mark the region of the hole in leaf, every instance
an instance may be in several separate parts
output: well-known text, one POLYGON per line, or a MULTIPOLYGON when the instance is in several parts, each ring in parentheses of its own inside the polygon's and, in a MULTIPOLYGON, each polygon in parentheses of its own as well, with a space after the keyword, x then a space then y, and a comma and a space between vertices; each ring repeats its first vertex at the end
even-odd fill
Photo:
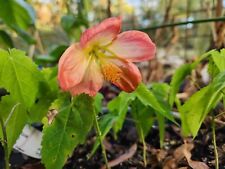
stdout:
POLYGON ((10 93, 4 88, 0 88, 0 102, 1 100, 2 95, 3 96, 10 95, 10 93))

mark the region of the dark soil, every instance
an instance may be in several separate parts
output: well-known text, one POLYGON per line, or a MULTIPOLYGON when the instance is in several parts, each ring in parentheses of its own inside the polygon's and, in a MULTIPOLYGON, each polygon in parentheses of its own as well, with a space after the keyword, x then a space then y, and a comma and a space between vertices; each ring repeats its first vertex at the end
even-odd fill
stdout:
MULTIPOLYGON (((110 161, 117 158, 121 155, 128 151, 131 146, 136 143, 137 145, 137 150, 135 154, 129 159, 112 168, 117 169, 142 169, 146 168, 151 169, 178 169, 182 167, 190 168, 187 161, 184 157, 179 160, 176 159, 176 152, 180 146, 184 144, 184 141, 180 134, 179 128, 173 124, 168 124, 166 131, 164 146, 161 150, 160 148, 159 141, 159 136, 157 126, 153 126, 152 130, 146 138, 147 148, 147 157, 148 165, 144 168, 143 157, 142 159, 143 146, 138 140, 137 132, 133 124, 129 121, 125 123, 124 127, 118 136, 118 139, 116 140, 112 137, 111 132, 107 137, 105 143, 107 150, 107 156, 110 161)), ((96 138, 93 131, 88 138, 85 144, 77 147, 72 156, 67 162, 64 169, 100 169, 104 165, 104 161, 102 156, 100 148, 92 158, 88 159, 88 156, 91 151, 96 138)), ((212 169, 214 168, 215 161, 214 154, 214 148, 212 142, 212 134, 211 130, 210 125, 205 122, 197 137, 193 140, 193 142, 191 138, 184 139, 191 144, 193 143, 194 147, 191 151, 192 160, 204 162, 206 164, 212 169)), ((44 169, 43 165, 41 165, 40 160, 33 159, 23 155, 17 152, 14 152, 11 157, 11 163, 13 169, 44 169)), ((217 142, 220 166, 220 169, 225 169, 225 127, 218 124, 216 132, 217 138, 217 142)))

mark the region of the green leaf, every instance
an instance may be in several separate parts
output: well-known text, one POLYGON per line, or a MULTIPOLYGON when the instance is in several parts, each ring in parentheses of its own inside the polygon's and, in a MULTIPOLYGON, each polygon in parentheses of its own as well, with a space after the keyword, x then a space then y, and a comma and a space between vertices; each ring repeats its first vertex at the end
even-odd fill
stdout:
MULTIPOLYGON (((72 14, 68 14, 64 16, 61 19, 61 24, 66 33, 68 34, 69 38, 76 40, 79 40, 80 38, 80 36, 82 32, 82 27, 88 27, 88 24, 85 18, 84 18, 80 15, 76 16, 72 14)), ((84 9, 81 10, 84 11, 84 9)))
POLYGON ((31 59, 27 57, 23 51, 22 51, 14 49, 8 51, 2 50, 0 50, 0 86, 1 86, 7 89, 10 93, 11 98, 17 102, 19 102, 23 104, 27 107, 31 107, 35 100, 36 95, 38 90, 39 82, 41 78, 40 72, 38 71, 37 66, 33 63, 31 59))
POLYGON ((108 108, 111 113, 114 113, 117 118, 116 119, 113 126, 114 132, 117 133, 122 128, 124 120, 125 120, 126 114, 128 110, 129 103, 133 100, 135 99, 135 95, 134 95, 131 93, 129 93, 121 92, 120 95, 108 103, 108 108))
POLYGON ((222 72, 216 76, 212 83, 208 85, 209 86, 203 88, 191 96, 189 99, 179 110, 181 113, 182 126, 182 130, 184 135, 188 135, 190 132, 194 137, 196 136, 199 129, 206 116, 210 111, 210 110, 216 106, 222 95, 222 91, 225 87, 225 72, 222 72))
POLYGON ((73 102, 71 103, 68 97, 63 99, 63 103, 60 108, 59 112, 51 125, 47 126, 44 130, 44 134, 42 142, 42 161, 45 165, 46 169, 61 169, 65 163, 68 157, 72 154, 73 150, 79 143, 83 143, 89 130, 91 129, 93 121, 94 115, 93 99, 86 95, 79 95, 73 99, 73 102))
POLYGON ((160 113, 165 117, 174 122, 175 122, 175 121, 171 113, 171 112, 164 108, 164 106, 160 104, 160 103, 155 96, 144 84, 140 84, 136 90, 135 93, 136 96, 144 105, 152 107, 156 111, 160 113))
POLYGON ((44 68, 41 72, 43 77, 44 77, 42 81, 40 82, 39 89, 35 104, 33 104, 29 111, 30 119, 31 122, 40 122, 44 116, 48 113, 49 107, 50 107, 52 102, 56 99, 59 92, 59 90, 57 80, 57 68, 55 67, 51 67, 53 68, 44 68))
POLYGON ((17 26, 22 29, 27 29, 29 26, 34 24, 35 20, 35 13, 33 9, 28 3, 23 0, 10 0, 4 1, 6 0, 0 0, 0 17, 9 27, 17 26))
POLYGON ((172 80, 170 84, 171 88, 169 99, 169 103, 171 107, 173 106, 176 95, 179 90, 180 86, 185 78, 186 78, 186 76, 190 74, 193 68, 192 64, 187 64, 183 65, 176 70, 172 78, 172 80))
POLYGON ((148 134, 152 126, 155 119, 155 110, 148 106, 143 105, 138 99, 135 99, 131 104, 132 111, 131 109, 132 116, 134 120, 137 127, 137 129, 140 139, 142 134, 142 132, 144 137, 148 134))
POLYGON ((216 65, 220 71, 221 72, 225 71, 225 49, 222 49, 220 52, 216 51, 215 51, 211 53, 213 61, 216 65))
MULTIPOLYGON (((27 56, 26 57, 24 52, 14 49, 8 51, 0 50, 0 86, 6 89, 9 93, 11 94, 3 97, 0 103, 0 114, 5 121, 9 115, 10 112, 13 106, 19 103, 20 104, 13 114, 8 123, 6 127, 7 132, 8 136, 8 141, 9 151, 11 151, 12 147, 22 130, 24 126, 27 121, 27 112, 30 107, 34 104, 38 90, 39 84, 41 79, 41 75, 36 66, 27 56)), ((0 132, 0 137, 2 134, 0 132)))
POLYGON ((4 32, 6 31, 0 30, 0 46, 3 48, 12 48, 14 46, 13 43, 13 42, 11 38, 8 34, 9 33, 4 32))
POLYGON ((73 28, 73 24, 74 25, 76 20, 74 15, 70 14, 66 15, 61 18, 61 24, 63 28, 66 32, 68 32, 73 28))
POLYGON ((94 105, 96 109, 96 112, 100 113, 101 111, 102 113, 102 101, 104 97, 103 96, 101 93, 97 93, 97 94, 94 98, 94 105))
MULTIPOLYGON (((2 100, 1 102, 0 100, 0 115, 3 119, 3 120, 5 123, 7 118, 8 118, 11 111, 13 107, 17 104, 19 105, 15 108, 15 110, 9 120, 6 127, 8 149, 9 155, 15 143, 22 131, 22 130, 26 123, 28 118, 26 111, 27 111, 26 107, 24 105, 20 104, 14 100, 9 96, 4 96, 2 100)), ((3 138, 3 134, 1 130, 0 133, 0 138, 3 138)))

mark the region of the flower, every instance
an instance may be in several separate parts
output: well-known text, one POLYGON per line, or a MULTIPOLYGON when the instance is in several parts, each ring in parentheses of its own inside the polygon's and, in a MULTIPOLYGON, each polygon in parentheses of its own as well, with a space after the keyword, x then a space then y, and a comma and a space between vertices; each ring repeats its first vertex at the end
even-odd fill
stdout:
POLYGON ((120 17, 113 17, 104 20, 101 23, 86 30, 82 35, 79 43, 74 43, 64 52, 59 61, 58 79, 61 90, 68 91, 73 95, 77 95, 83 93, 93 96, 99 91, 103 84, 104 79, 110 82, 127 92, 133 92, 142 80, 140 72, 133 62, 139 62, 153 59, 156 51, 156 47, 147 34, 142 32, 133 30, 120 33, 121 25, 121 21, 120 17))

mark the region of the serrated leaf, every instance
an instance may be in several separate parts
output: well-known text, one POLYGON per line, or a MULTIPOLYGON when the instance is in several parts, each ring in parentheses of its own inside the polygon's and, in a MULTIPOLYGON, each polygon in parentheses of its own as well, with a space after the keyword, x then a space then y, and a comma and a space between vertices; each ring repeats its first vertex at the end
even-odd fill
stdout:
POLYGON ((23 51, 22 51, 14 49, 8 51, 2 50, 0 50, 0 86, 5 88, 10 93, 10 97, 17 102, 19 102, 27 107, 31 107, 35 100, 36 95, 38 90, 39 82, 41 78, 40 73, 37 68, 37 66, 33 63, 31 59, 27 57, 23 51))
MULTIPOLYGON (((0 50, 0 86, 6 89, 9 93, 11 94, 3 97, 0 103, 0 114, 4 121, 8 118, 10 112, 13 106, 19 103, 20 104, 11 117, 6 127, 7 132, 8 136, 8 144, 9 152, 11 151, 12 147, 22 130, 24 126, 27 121, 27 111, 32 105, 35 101, 41 76, 38 70, 36 65, 25 55, 25 53, 19 50, 14 49, 9 51, 0 50)), ((0 131, 0 138, 2 134, 0 131)))
POLYGON ((188 135, 190 132, 194 137, 196 136, 199 129, 206 116, 210 111, 210 110, 216 106, 222 95, 221 91, 225 88, 225 72, 222 72, 216 76, 212 83, 208 85, 209 86, 203 88, 191 96, 187 102, 180 108, 182 124, 182 128, 184 135, 188 135))
POLYGON ((74 98, 72 104, 69 98, 64 98, 59 112, 53 122, 50 126, 45 127, 44 132, 42 143, 42 161, 45 165, 46 169, 61 169, 65 163, 68 157, 72 154, 73 150, 79 143, 83 143, 89 130, 91 129, 93 121, 94 113, 93 101, 92 98, 86 95, 81 95, 74 98))

